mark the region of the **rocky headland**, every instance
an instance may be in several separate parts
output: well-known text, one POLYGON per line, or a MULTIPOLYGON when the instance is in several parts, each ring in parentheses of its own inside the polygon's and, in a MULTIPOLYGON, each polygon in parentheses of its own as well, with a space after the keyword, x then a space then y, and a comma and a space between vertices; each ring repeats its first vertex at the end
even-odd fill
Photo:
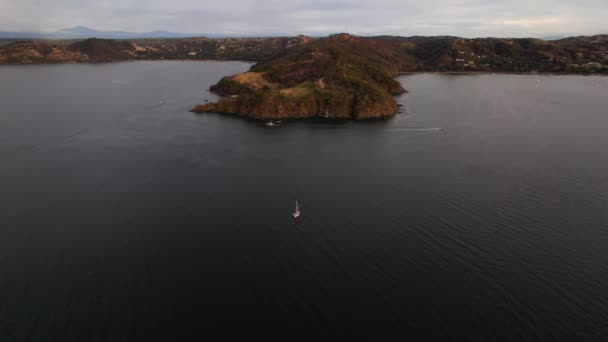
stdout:
POLYGON ((316 117, 366 119, 392 116, 396 111, 396 100, 392 97, 406 91, 394 78, 400 70, 401 59, 387 41, 341 34, 317 40, 287 49, 271 58, 253 66, 250 71, 221 79, 211 90, 224 96, 220 101, 194 107, 193 112, 217 112, 235 114, 257 119, 279 119, 316 117))

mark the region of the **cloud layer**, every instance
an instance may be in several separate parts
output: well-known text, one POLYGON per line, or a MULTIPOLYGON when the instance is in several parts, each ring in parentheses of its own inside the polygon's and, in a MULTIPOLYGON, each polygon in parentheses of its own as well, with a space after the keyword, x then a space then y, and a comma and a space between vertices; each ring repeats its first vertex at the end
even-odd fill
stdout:
POLYGON ((516 37, 527 36, 592 34, 608 32, 608 6, 605 0, 508 0, 376 0, 372 1, 352 0, 227 0, 220 1, 180 0, 167 1, 153 0, 55 0, 51 1, 29 0, 0 0, 0 31, 50 31, 80 25, 107 30, 150 31, 160 29, 180 32, 205 34, 216 33, 241 35, 300 34, 318 35, 345 31, 365 35, 385 34, 402 35, 456 35, 466 37, 504 36, 516 37))

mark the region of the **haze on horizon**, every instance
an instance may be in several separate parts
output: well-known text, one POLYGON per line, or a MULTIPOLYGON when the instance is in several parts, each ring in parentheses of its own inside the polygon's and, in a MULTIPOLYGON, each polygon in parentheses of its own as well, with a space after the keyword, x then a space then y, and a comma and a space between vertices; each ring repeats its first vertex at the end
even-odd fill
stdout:
POLYGON ((136 32, 163 30, 185 33, 239 35, 294 35, 298 34, 321 35, 347 31, 358 35, 452 35, 466 37, 539 37, 553 35, 589 35, 608 32, 608 25, 605 20, 608 15, 606 0, 581 0, 576 2, 569 0, 513 0, 507 1, 485 0, 378 0, 374 1, 356 0, 265 0, 261 1, 243 0, 205 1, 187 0, 162 1, 116 0, 91 1, 87 0, 57 0, 46 2, 35 0, 0 0, 0 31, 13 31, 48 32, 80 25, 102 30, 120 30, 136 32))

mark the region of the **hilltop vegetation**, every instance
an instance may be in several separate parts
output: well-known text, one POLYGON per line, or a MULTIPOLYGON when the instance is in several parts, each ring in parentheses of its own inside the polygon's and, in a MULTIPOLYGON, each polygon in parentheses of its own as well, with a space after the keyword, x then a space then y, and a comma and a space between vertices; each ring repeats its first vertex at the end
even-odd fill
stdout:
POLYGON ((32 64, 74 62, 107 62, 127 60, 245 60, 258 61, 269 57, 289 47, 307 42, 311 39, 302 35, 297 37, 263 38, 230 38, 220 39, 202 38, 180 39, 146 39, 129 41, 125 40, 89 39, 78 41, 71 40, 10 42, 4 45, 0 45, 0 64, 32 64))
POLYGON ((604 36, 570 38, 556 41, 547 41, 530 38, 510 39, 492 38, 465 39, 454 37, 377 37, 381 39, 385 39, 399 45, 398 49, 402 50, 405 54, 412 57, 407 71, 480 71, 503 72, 608 72, 608 47, 604 36))
POLYGON ((135 49, 134 48, 131 43, 124 41, 120 41, 101 39, 95 39, 93 38, 71 44, 67 48, 68 51, 86 56, 90 61, 99 62, 109 62, 117 60, 126 60, 130 59, 135 49))
MULTIPOLYGON (((425 37, 418 36, 408 37, 383 36, 368 38, 366 40, 384 41, 399 57, 400 71, 446 71, 539 72, 573 72, 577 73, 598 72, 608 73, 608 35, 573 37, 552 41, 529 38, 514 39, 494 38, 465 39, 451 36, 425 37)), ((83 41, 68 40, 13 42, 6 40, 4 44, 0 44, 0 64, 60 63, 65 62, 105 62, 121 60, 160 60, 164 59, 187 60, 241 60, 260 61, 268 59, 291 47, 319 40, 303 36, 293 37, 251 38, 198 38, 121 40, 91 39, 83 41)))
POLYGON ((404 93, 403 87, 392 78, 401 70, 402 57, 387 41, 352 36, 343 34, 317 40, 285 50, 272 58, 254 65, 249 72, 224 78, 210 90, 228 96, 215 103, 211 103, 193 108, 195 112, 213 111, 236 114, 260 119, 306 118, 314 116, 325 117, 366 119, 393 115, 396 110, 396 103, 392 95, 404 93))
POLYGON ((14 42, 0 47, 0 64, 39 64, 43 63, 104 62, 118 61, 131 59, 133 48, 130 42, 99 39, 87 39, 89 40, 75 42, 57 41, 14 42))
POLYGON ((258 61, 269 57, 283 50, 292 46, 309 42, 311 39, 305 36, 291 37, 255 38, 223 38, 219 39, 209 38, 171 39, 150 39, 133 41, 133 45, 137 49, 133 57, 137 59, 166 59, 203 60, 207 59, 220 60, 237 60, 258 61))

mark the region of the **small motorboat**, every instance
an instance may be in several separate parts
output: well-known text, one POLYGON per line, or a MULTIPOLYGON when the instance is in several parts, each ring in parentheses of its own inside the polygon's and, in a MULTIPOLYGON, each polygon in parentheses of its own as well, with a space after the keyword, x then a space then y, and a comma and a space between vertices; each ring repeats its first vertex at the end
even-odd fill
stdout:
POLYGON ((300 217, 301 213, 299 209, 299 205, 297 200, 296 199, 295 209, 293 213, 292 214, 293 218, 296 219, 300 217))
POLYGON ((264 124, 268 127, 276 127, 280 126, 281 122, 282 121, 269 121, 264 124))

